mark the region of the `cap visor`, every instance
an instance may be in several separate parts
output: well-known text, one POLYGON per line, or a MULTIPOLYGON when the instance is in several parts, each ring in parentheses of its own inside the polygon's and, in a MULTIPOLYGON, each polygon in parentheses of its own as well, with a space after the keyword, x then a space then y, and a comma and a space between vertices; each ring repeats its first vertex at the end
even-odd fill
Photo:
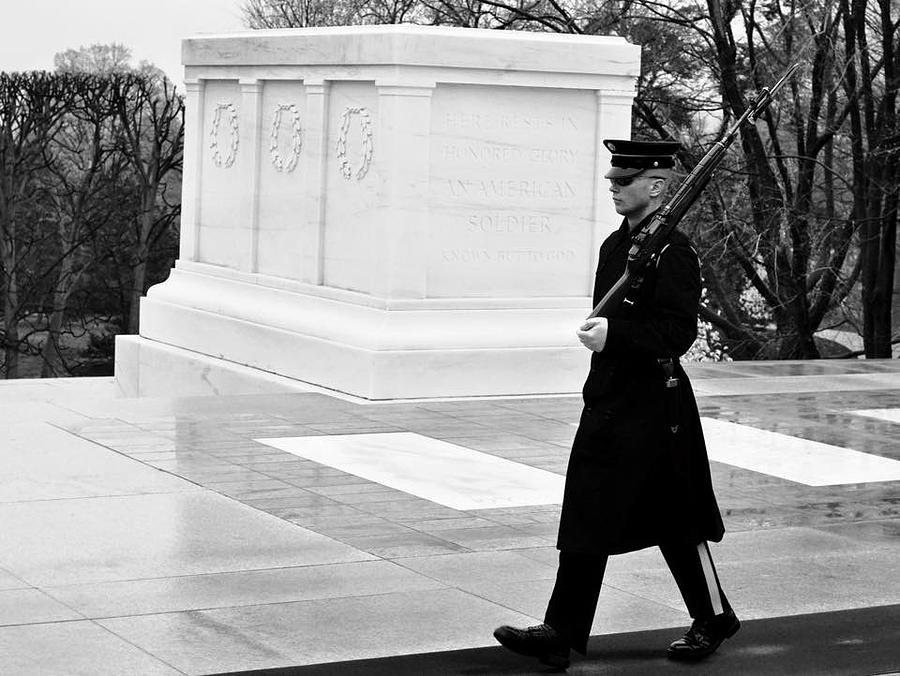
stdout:
POLYGON ((603 176, 608 179, 615 178, 621 178, 634 176, 643 172, 646 169, 638 168, 633 168, 613 167, 603 176))

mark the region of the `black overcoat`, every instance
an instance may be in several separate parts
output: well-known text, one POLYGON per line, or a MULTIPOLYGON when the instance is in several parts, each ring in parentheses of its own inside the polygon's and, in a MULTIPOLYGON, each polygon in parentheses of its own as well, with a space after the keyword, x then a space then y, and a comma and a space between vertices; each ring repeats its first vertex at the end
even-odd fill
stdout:
MULTIPOLYGON (((654 266, 649 270, 633 305, 624 304, 608 317, 608 337, 603 352, 592 352, 590 371, 583 388, 584 407, 569 459, 557 546, 560 550, 608 554, 627 552, 673 540, 720 541, 725 531, 711 484, 708 460, 696 402, 686 374, 676 359, 677 409, 671 408, 660 358, 681 356, 690 348, 696 336, 701 284, 698 259, 686 236, 676 230, 654 266), (673 415, 677 418, 677 433, 668 429, 673 415)), ((595 305, 622 275, 631 241, 626 221, 621 228, 606 239, 600 249, 594 291, 595 305)))

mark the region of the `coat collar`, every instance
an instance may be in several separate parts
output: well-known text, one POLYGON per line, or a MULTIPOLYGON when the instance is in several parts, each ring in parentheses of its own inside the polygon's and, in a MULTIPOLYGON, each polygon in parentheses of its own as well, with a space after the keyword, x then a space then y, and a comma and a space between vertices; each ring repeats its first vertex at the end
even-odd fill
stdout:
MULTIPOLYGON (((610 235, 608 241, 610 246, 601 246, 598 259, 597 274, 599 275, 608 262, 613 253, 621 247, 625 245, 630 246, 632 242, 632 238, 629 233, 629 227, 627 218, 623 218, 622 222, 617 230, 610 235)), ((656 211, 653 211, 645 217, 634 231, 634 233, 638 233, 650 220, 655 215, 656 211)))

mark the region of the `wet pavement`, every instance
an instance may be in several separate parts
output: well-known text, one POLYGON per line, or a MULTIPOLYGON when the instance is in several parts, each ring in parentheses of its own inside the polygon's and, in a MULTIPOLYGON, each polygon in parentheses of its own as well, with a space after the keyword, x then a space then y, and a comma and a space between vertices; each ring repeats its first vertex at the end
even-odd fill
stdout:
MULTIPOLYGON (((328 663, 492 646, 491 630, 498 624, 532 624, 542 616, 555 574, 558 503, 547 504, 546 494, 514 483, 509 463, 562 476, 581 407, 577 396, 368 403, 314 391, 283 394, 193 398, 117 399, 110 378, 1 383, 0 408, 6 421, 0 466, 0 674, 202 674, 328 663), (406 461, 424 479, 440 473, 452 494, 398 482, 406 461), (435 453, 398 455, 390 476, 380 474, 379 448, 416 449, 416 439, 435 453), (484 501, 482 508, 456 509, 462 494, 484 501), (323 456, 315 440, 326 439, 336 449, 323 456), (433 468, 457 458, 457 474, 433 468), (515 492, 518 506, 497 506, 515 492)), ((892 472, 900 456, 900 360, 690 364, 702 417, 737 424, 752 435, 763 429, 773 450, 750 468, 712 461, 713 480, 728 532, 712 549, 722 584, 742 619, 751 620, 900 604, 900 482, 892 472), (826 486, 806 481, 823 457, 838 468, 826 486), (848 483, 860 462, 876 469, 866 482, 848 483), (794 480, 779 478, 786 463, 794 480)), ((603 635, 663 628, 678 636, 690 621, 658 550, 650 549, 611 559, 594 626, 596 657, 602 656, 603 635)), ((739 442, 716 436, 724 451, 739 442)))

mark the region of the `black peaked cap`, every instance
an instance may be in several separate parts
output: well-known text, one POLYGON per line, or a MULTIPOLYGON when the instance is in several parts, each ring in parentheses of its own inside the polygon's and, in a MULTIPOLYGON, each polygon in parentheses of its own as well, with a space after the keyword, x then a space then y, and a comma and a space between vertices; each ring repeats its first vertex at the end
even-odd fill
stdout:
POLYGON ((612 167, 605 177, 610 178, 632 176, 649 169, 672 169, 675 165, 674 154, 680 149, 680 143, 673 141, 640 141, 607 139, 602 142, 612 155, 611 160, 612 167))

